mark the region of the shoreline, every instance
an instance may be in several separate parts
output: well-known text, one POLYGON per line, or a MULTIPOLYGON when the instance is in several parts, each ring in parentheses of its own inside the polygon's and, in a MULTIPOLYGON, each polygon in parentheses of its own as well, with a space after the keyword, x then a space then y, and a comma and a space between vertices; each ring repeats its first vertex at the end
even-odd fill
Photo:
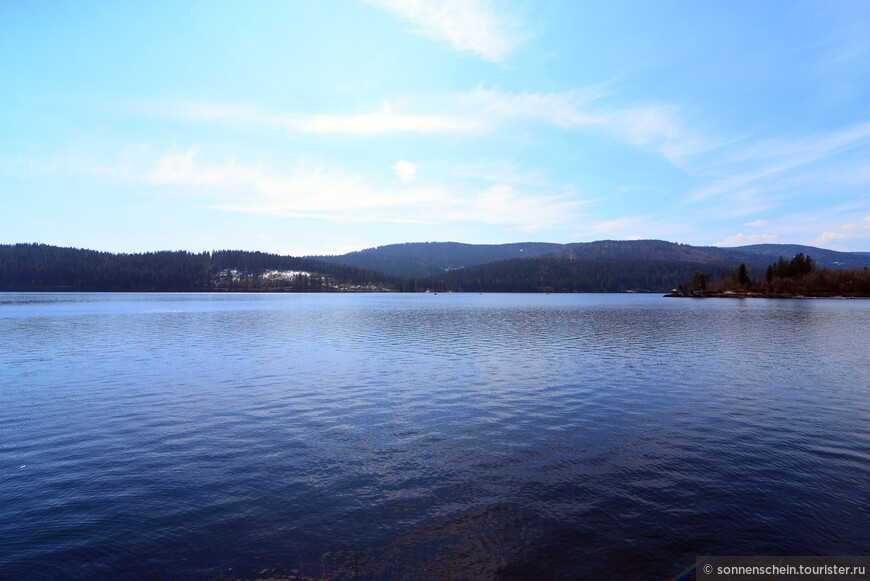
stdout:
POLYGON ((814 294, 806 295, 802 294, 774 293, 742 292, 724 291, 726 292, 714 292, 699 294, 694 294, 668 293, 662 296, 666 298, 677 298, 700 299, 716 298, 737 299, 750 299, 754 298, 771 299, 832 299, 847 300, 870 299, 870 296, 854 295, 828 294, 814 294))

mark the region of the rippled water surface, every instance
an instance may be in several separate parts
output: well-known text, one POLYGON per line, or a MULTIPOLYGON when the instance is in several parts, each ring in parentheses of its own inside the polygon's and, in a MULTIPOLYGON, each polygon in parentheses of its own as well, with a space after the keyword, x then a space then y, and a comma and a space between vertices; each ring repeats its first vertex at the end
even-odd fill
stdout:
POLYGON ((354 578, 354 547, 359 546, 359 579, 447 579, 490 579, 673 579, 704 554, 867 554, 870 546, 870 302, 828 300, 683 300, 639 295, 399 295, 0 294, 0 579, 153 579, 157 569, 164 579, 354 578))

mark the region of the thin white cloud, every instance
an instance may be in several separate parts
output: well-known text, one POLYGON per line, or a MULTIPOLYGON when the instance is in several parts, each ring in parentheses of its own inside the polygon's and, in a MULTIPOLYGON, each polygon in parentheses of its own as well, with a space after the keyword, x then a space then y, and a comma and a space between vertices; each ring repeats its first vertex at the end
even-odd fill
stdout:
POLYGON ((315 116, 299 116, 277 120, 286 124, 289 128, 304 132, 323 133, 377 134, 377 133, 402 131, 406 132, 429 133, 467 131, 480 128, 480 124, 471 119, 452 117, 420 115, 400 115, 383 113, 379 114, 340 116, 321 115, 315 116))
POLYGON ((607 239, 656 239, 677 240, 695 231, 695 224, 688 224, 670 215, 656 214, 643 214, 645 215, 622 216, 611 220, 584 221, 573 235, 574 240, 583 241, 607 239))
POLYGON ((618 192, 622 193, 645 192, 654 192, 660 189, 656 187, 646 186, 632 186, 622 186, 618 188, 618 192))
POLYGON ((527 186, 539 188, 544 188, 552 185, 545 171, 540 169, 534 170, 523 170, 512 160, 481 160, 460 165, 454 175, 461 178, 469 178, 488 182, 518 186, 527 186))
POLYGON ((709 150, 716 146, 685 127, 678 119, 679 113, 676 108, 656 105, 624 107, 609 106, 601 101, 610 94, 603 86, 594 86, 585 89, 552 93, 534 93, 524 92, 516 94, 480 88, 462 96, 462 103, 497 121, 518 118, 534 119, 567 130, 597 130, 616 137, 633 145, 652 149, 657 151, 671 162, 676 162, 682 158, 709 150))
POLYGON ((764 226, 769 224, 769 222, 765 220, 761 219, 757 219, 757 220, 750 222, 744 223, 744 226, 754 228, 764 226))
POLYGON ((574 192, 569 189, 558 195, 545 195, 534 189, 497 185, 482 188, 476 183, 442 184, 418 184, 415 179, 419 165, 401 159, 391 167, 401 179, 385 185, 379 185, 355 172, 311 161, 276 167, 262 164, 207 159, 199 146, 185 148, 174 148, 159 155, 147 148, 136 148, 123 152, 114 160, 78 158, 52 165, 58 172, 86 174, 124 183, 157 186, 160 193, 173 196, 190 196, 202 199, 207 207, 226 211, 298 218, 315 218, 337 222, 387 222, 433 224, 460 221, 499 225, 525 232, 533 232, 555 227, 570 227, 578 218, 578 210, 585 202, 577 200, 574 192))
POLYGON ((417 113, 396 113, 392 104, 384 101, 381 111, 347 115, 311 114, 289 114, 265 110, 253 106, 198 103, 153 103, 141 105, 140 109, 155 115, 202 121, 212 120, 305 133, 367 135, 398 132, 426 134, 449 133, 471 133, 492 130, 506 123, 529 120, 557 127, 567 131, 597 131, 635 146, 657 151, 673 164, 684 157, 709 150, 712 146, 679 121, 679 111, 673 107, 657 106, 635 106, 624 108, 608 105, 603 100, 610 95, 603 86, 593 86, 584 89, 546 93, 509 93, 480 87, 467 93, 450 93, 416 99, 418 107, 431 112, 417 113))
POLYGON ((726 199, 720 200, 717 204, 706 207, 705 212, 709 215, 722 219, 740 218, 741 219, 767 212, 776 207, 779 201, 779 196, 775 196, 757 187, 735 192, 726 199))
POLYGON ((754 234, 746 235, 741 232, 736 235, 729 237, 722 241, 713 244, 713 246, 722 246, 726 247, 765 243, 778 243, 778 235, 774 234, 754 234))
POLYGON ((188 102, 178 103, 152 103, 143 105, 140 109, 151 114, 200 121, 209 121, 213 120, 306 133, 325 133, 369 135, 391 132, 431 133, 479 131, 483 126, 480 120, 468 115, 432 115, 394 114, 392 105, 385 101, 381 112, 351 115, 306 115, 281 113, 244 105, 197 103, 188 102))
POLYGON ((607 121, 605 116, 584 109, 585 104, 606 95, 602 88, 595 87, 584 91, 569 91, 557 93, 531 93, 525 92, 514 94, 480 88, 461 96, 461 101, 476 110, 497 118, 505 118, 522 117, 536 119, 566 129, 575 129, 607 121))
POLYGON ((816 244, 824 244, 828 243, 832 241, 838 241, 846 239, 846 233, 831 231, 827 231, 812 241, 816 244))
POLYGON ((673 240, 687 233, 687 227, 669 216, 667 217, 647 214, 643 215, 625 216, 609 220, 590 221, 583 224, 583 228, 574 234, 574 238, 578 240, 626 239, 648 239, 652 238, 673 240), (643 232, 651 233, 643 236, 643 232))
POLYGON ((578 215, 578 210, 584 203, 571 198, 571 194, 548 196, 531 196, 521 194, 508 185, 495 185, 477 195, 470 212, 463 218, 460 214, 455 215, 456 219, 469 219, 489 224, 511 225, 524 232, 533 232, 551 228, 563 228, 571 226, 578 215))
POLYGON ((628 230, 636 230, 638 226, 650 218, 650 216, 628 216, 611 220, 598 222, 592 225, 593 230, 597 233, 611 234, 628 230))
POLYGON ((678 120, 678 113, 675 108, 659 106, 646 106, 633 108, 612 113, 606 117, 606 125, 610 131, 634 145, 653 148, 671 162, 676 162, 685 157, 700 153, 714 147, 682 125, 678 120))
MULTIPOLYGON (((832 133, 782 139, 763 140, 748 146, 743 146, 720 156, 710 164, 710 171, 715 180, 712 184, 696 191, 691 195, 690 200, 696 202, 718 196, 732 197, 736 193, 750 189, 762 194, 781 187, 786 183, 793 188, 822 180, 830 181, 830 172, 825 168, 815 168, 816 163, 826 161, 844 153, 867 149, 870 144, 870 122, 864 122, 832 133), (717 174, 726 176, 716 180, 717 174)), ((852 180, 861 176, 868 177, 864 160, 860 159, 851 166, 840 169, 839 173, 846 175, 852 180)))
POLYGON ((497 6, 487 0, 365 0, 370 4, 386 10, 415 25, 419 33, 439 41, 449 42, 456 50, 473 52, 485 60, 493 62, 503 61, 523 42, 531 36, 523 25, 518 15, 514 14, 504 5, 497 6))
POLYGON ((406 183, 414 180, 416 172, 420 166, 416 164, 400 159, 391 167, 402 182, 406 183))
POLYGON ((819 245, 850 240, 870 240, 870 215, 868 215, 859 222, 852 222, 841 225, 837 228, 825 231, 819 236, 811 241, 819 245))

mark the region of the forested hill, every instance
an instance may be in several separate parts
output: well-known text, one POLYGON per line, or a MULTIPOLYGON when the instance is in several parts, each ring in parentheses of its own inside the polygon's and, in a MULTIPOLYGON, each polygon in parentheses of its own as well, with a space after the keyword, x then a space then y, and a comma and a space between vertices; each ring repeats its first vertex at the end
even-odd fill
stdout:
POLYGON ((738 248, 701 247, 656 240, 634 240, 628 241, 606 240, 597 242, 567 244, 550 255, 557 257, 585 260, 594 259, 634 259, 722 264, 744 263, 759 266, 765 265, 767 261, 759 255, 745 252, 738 248))
POLYGON ((56 247, 42 244, 0 245, 0 290, 87 291, 187 291, 242 290, 348 290, 395 286, 397 280, 384 274, 336 264, 330 264, 304 258, 245 251, 221 251, 197 254, 183 251, 167 251, 131 254, 118 254, 81 249, 56 247))
MULTIPOLYGON (((744 264, 750 276, 760 276, 771 260, 765 254, 737 249, 695 247, 658 241, 606 241, 565 245, 538 243, 503 245, 471 245, 452 243, 429 243, 394 245, 353 254, 365 268, 323 260, 245 251, 219 251, 199 253, 165 251, 134 254, 121 254, 35 244, 0 245, 0 291, 363 291, 386 290, 404 291, 579 292, 669 291, 698 272, 709 273, 715 278, 744 264), (506 255, 510 258, 476 265, 472 263, 506 255), (391 274, 377 272, 377 263, 391 274), (412 272, 400 277, 396 272, 412 272)), ((819 267, 840 268, 842 263, 861 268, 870 265, 870 255, 809 249, 819 267)))
POLYGON ((581 260, 539 257, 532 259, 514 259, 453 271, 426 279, 422 285, 437 291, 480 292, 668 292, 700 270, 712 273, 716 276, 728 272, 730 268, 707 263, 630 259, 603 259, 581 260))
POLYGON ((342 264, 384 272, 397 277, 420 277, 433 276, 456 270, 510 259, 536 257, 581 260, 620 259, 688 262, 735 266, 743 263, 754 269, 764 269, 771 259, 781 255, 789 259, 801 252, 816 259, 820 267, 845 268, 870 266, 870 256, 863 253, 847 253, 796 245, 759 245, 730 248, 692 246, 657 240, 605 241, 569 244, 531 243, 495 245, 478 245, 443 242, 393 244, 337 256, 318 256, 313 258, 337 264, 342 264))
POLYGON ((386 245, 341 255, 308 257, 316 260, 374 270, 401 277, 425 277, 463 268, 515 258, 534 257, 559 251, 564 245, 553 243, 520 243, 493 245, 487 244, 468 244, 453 242, 424 242, 386 245))

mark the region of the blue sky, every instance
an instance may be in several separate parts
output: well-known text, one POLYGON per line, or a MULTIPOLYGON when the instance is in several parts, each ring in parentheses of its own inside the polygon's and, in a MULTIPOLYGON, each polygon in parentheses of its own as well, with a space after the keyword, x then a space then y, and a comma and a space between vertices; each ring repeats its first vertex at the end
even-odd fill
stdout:
POLYGON ((801 243, 843 250, 870 250, 870 4, 866 2, 743 2, 417 1, 413 0, 205 2, 76 2, 0 2, 0 243, 35 242, 115 251, 243 249, 295 254, 336 253, 404 241, 457 241, 475 243, 653 238, 693 244, 801 243))

